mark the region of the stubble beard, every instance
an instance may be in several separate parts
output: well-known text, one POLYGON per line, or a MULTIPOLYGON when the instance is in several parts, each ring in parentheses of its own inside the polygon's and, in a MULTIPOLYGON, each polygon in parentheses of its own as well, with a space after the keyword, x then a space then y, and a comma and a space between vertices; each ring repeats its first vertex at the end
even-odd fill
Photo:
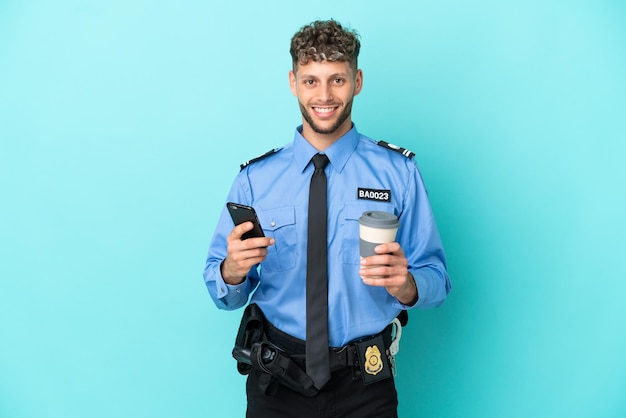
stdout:
POLYGON ((307 109, 303 104, 299 102, 300 109, 303 117, 313 131, 317 133, 317 134, 328 135, 333 133, 347 120, 351 113, 352 105, 352 99, 346 105, 333 125, 328 128, 323 128, 315 122, 307 109))

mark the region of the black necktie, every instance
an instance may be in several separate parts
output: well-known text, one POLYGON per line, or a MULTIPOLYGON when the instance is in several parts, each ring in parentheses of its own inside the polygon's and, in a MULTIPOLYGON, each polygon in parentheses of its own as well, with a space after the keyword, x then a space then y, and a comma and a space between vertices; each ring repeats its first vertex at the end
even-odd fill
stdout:
POLYGON ((330 378, 329 348, 328 333, 328 286, 327 255, 327 181, 324 169, 329 161, 326 155, 317 154, 312 158, 315 170, 311 178, 309 200, 308 221, 307 262, 306 292, 306 372, 319 390, 330 378))

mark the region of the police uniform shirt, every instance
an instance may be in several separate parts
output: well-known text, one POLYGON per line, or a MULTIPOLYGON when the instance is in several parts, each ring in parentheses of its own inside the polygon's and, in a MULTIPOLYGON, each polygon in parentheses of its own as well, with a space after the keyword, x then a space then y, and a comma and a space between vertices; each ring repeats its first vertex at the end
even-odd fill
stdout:
MULTIPOLYGON (((355 339, 379 333, 404 309, 408 309, 388 293, 384 287, 364 285, 358 273, 360 267, 358 219, 364 211, 387 211, 399 216, 400 224, 396 239, 402 247, 418 288, 419 298, 413 308, 425 308, 441 305, 450 289, 444 252, 422 179, 413 160, 360 134, 354 125, 352 129, 324 151, 330 161, 325 170, 328 180, 328 210, 329 342, 332 347, 340 347, 355 339)), ((311 159, 318 151, 301 136, 301 126, 296 129, 293 142, 245 166, 236 177, 226 200, 254 206, 265 234, 275 239, 275 245, 269 247, 266 260, 250 271, 244 282, 238 285, 227 285, 221 276, 220 264, 226 256, 227 246, 226 239, 234 227, 226 208, 222 213, 212 240, 204 272, 205 283, 218 308, 229 310, 240 308, 249 302, 258 304, 272 324, 286 333, 304 340, 306 331, 306 299, 305 295, 308 197, 310 179, 314 169, 311 159)))

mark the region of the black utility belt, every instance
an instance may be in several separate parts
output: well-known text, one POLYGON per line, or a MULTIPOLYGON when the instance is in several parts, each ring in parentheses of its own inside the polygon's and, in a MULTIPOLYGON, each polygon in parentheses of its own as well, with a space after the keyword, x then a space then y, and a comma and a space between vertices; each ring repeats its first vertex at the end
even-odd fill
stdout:
MULTIPOLYGON (((232 354, 237 361, 238 371, 242 374, 248 374, 253 367, 265 374, 259 383, 266 394, 271 390, 271 382, 275 381, 307 396, 314 396, 318 392, 309 376, 305 372, 305 342, 287 334, 276 328, 265 320, 263 313, 256 304, 250 304, 245 310, 232 354)), ((392 377, 392 372, 389 359, 394 357, 389 349, 392 339, 392 326, 390 325, 379 334, 356 341, 338 349, 329 349, 331 372, 346 367, 352 367, 358 370, 365 385, 392 377)))
MULTIPOLYGON (((329 355, 331 372, 339 370, 346 367, 359 368, 364 384, 368 384, 391 377, 392 373, 388 359, 388 351, 392 341, 392 325, 389 325, 379 334, 356 340, 340 348, 329 348, 329 355)), ((264 326, 265 335, 268 341, 295 361, 305 371, 305 342, 281 331, 266 320, 264 326)))

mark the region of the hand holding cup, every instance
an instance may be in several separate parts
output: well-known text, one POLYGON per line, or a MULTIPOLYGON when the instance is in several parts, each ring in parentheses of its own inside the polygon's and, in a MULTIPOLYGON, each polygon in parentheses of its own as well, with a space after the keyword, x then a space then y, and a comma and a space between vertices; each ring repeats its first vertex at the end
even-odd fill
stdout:
MULTIPOLYGON (((379 211, 365 211, 359 219, 360 241, 360 255, 362 259, 376 254, 375 249, 379 244, 394 242, 399 225, 398 217, 391 213, 379 211)), ((375 265, 371 265, 364 268, 378 267, 375 265)))

